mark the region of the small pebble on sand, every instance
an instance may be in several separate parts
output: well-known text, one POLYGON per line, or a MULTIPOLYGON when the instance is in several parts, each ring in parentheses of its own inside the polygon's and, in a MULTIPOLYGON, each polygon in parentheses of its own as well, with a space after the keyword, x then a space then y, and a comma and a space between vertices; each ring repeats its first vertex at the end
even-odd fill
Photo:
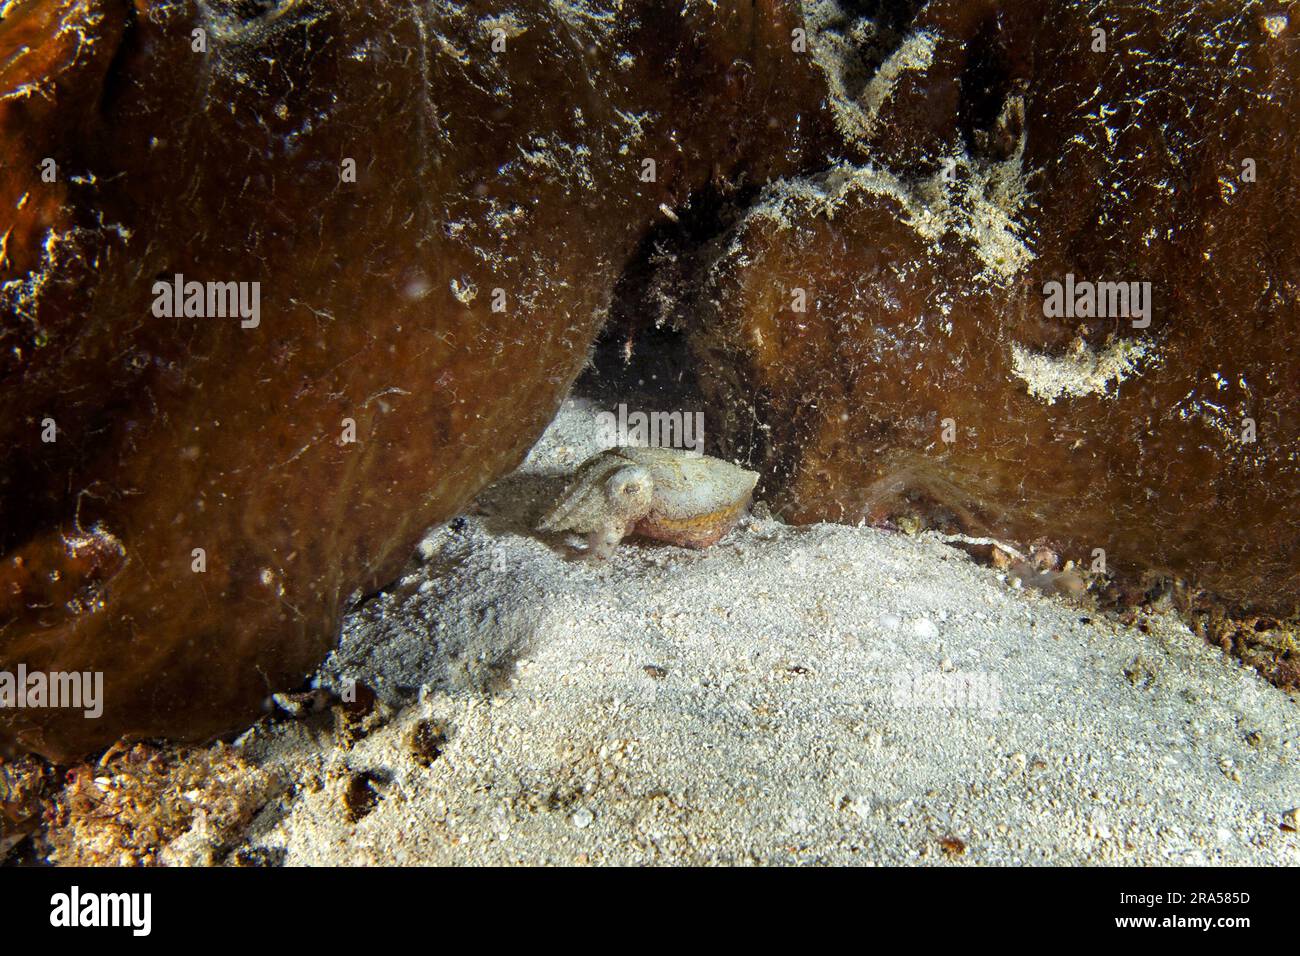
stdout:
POLYGON ((915 620, 912 625, 914 633, 919 637, 924 638, 932 638, 938 636, 938 629, 934 622, 927 618, 923 617, 915 620))
POLYGON ((576 828, 581 829, 585 829, 591 825, 594 820, 594 814, 588 808, 580 808, 571 816, 571 821, 576 828))

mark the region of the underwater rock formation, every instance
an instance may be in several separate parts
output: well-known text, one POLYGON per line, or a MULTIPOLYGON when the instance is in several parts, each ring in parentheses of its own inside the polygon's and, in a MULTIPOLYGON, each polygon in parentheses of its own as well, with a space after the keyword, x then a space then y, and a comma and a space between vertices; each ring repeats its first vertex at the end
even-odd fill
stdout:
POLYGON ((689 333, 715 439, 766 476, 761 490, 790 520, 885 520, 903 513, 1053 546, 1067 556, 1189 576, 1233 601, 1285 610, 1297 600, 1299 358, 1285 346, 1296 325, 1297 30, 1278 3, 1043 0, 892 2, 516 3, 492 10, 338 0, 20 0, 0 10, 0 378, 0 501, 0 669, 104 673, 103 717, 56 709, 5 709, 0 744, 69 759, 122 736, 202 738, 247 724, 271 693, 295 686, 331 648, 344 602, 391 579, 425 527, 457 513, 486 482, 517 465, 580 371, 614 298, 653 294, 689 333))
POLYGON ((855 152, 827 171, 774 184, 735 227, 698 256, 698 313, 688 323, 711 409, 729 409, 722 448, 765 473, 763 493, 787 520, 886 521, 906 516, 946 528, 1028 543, 1045 542, 1086 569, 1135 578, 1147 571, 1186 579, 1227 601, 1292 615, 1300 603, 1300 354, 1289 344, 1300 324, 1300 140, 1289 126, 1300 112, 1300 29, 1278 4, 993 2, 929 2, 905 24, 821 10, 813 41, 835 90, 845 90, 875 36, 889 39, 855 94, 833 97, 838 125, 855 152))
POLYGON ((724 195, 794 171, 832 127, 812 114, 825 86, 811 61, 790 47, 798 10, 769 2, 668 9, 657 3, 513 5, 495 12, 384 2, 33 0, 6 5, 0 33, 0 319, 0 439, 7 451, 0 473, 0 670, 104 673, 103 717, 56 709, 5 709, 0 742, 70 759, 121 736, 201 738, 247 725, 271 693, 297 685, 335 643, 339 610, 350 595, 390 581, 426 527, 454 515, 489 479, 513 468, 546 425, 585 360, 621 266, 647 229, 699 191, 724 195))

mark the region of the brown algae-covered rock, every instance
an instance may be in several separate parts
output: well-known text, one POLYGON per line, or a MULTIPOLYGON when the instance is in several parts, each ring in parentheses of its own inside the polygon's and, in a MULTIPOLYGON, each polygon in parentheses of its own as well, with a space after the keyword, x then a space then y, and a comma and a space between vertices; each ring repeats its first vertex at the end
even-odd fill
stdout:
POLYGON ((392 578, 425 527, 455 514, 489 479, 512 468, 544 427, 584 362, 621 266, 647 228, 703 190, 719 195, 796 170, 808 143, 830 127, 809 117, 825 86, 811 61, 790 49, 798 10, 772 2, 667 9, 659 4, 518 4, 479 14, 463 8, 321 0, 267 4, 30 0, 5 5, 0 28, 0 236, 0 436, 8 453, 0 470, 0 669, 104 674, 104 714, 95 720, 60 709, 8 709, 0 719, 0 742, 68 759, 125 735, 200 738, 246 725, 271 693, 295 686, 333 645, 344 600, 392 578))
POLYGON ((880 521, 917 514, 932 524, 1027 542, 1045 539, 1086 568, 1133 576, 1149 570, 1189 579, 1232 602, 1294 614, 1300 599, 1300 354, 1285 344, 1300 325, 1300 152, 1288 125, 1300 110, 1300 47, 1292 24, 1262 4, 984 3, 930 3, 905 26, 816 8, 825 33, 814 41, 833 80, 866 58, 882 64, 858 83, 864 92, 833 102, 841 129, 859 155, 824 172, 775 184, 702 259, 700 318, 690 326, 711 407, 727 410, 723 448, 761 468, 774 507, 790 520, 880 521), (852 38, 885 36, 895 45, 884 53, 852 38))

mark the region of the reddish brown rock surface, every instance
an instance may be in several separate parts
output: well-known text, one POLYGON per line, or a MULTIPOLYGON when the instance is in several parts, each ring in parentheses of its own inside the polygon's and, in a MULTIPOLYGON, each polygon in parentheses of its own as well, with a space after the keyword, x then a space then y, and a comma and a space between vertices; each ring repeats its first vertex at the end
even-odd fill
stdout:
MULTIPOLYGON (((1133 578, 1148 570, 1190 580, 1228 601, 1294 615, 1300 599, 1300 355, 1288 344, 1300 325, 1300 153, 1290 122, 1299 113, 1300 25, 1261 4, 983 3, 932 3, 898 31, 858 98, 837 106, 845 136, 861 149, 839 170, 779 184, 702 258, 701 312, 691 325, 712 408, 728 410, 725 447, 765 473, 764 492, 789 520, 881 521, 909 514, 946 528, 1052 545, 1087 568, 1104 549, 1107 572, 1133 578), (1153 309, 1146 329, 1125 318, 1046 318, 1043 285, 1072 273, 1080 280, 1152 282, 1153 309), (1094 49, 1094 28, 1106 29, 1106 50, 1094 49), (802 288, 808 305, 798 312, 793 297, 802 288)), ((821 42, 832 76, 856 62, 848 36, 880 36, 876 19, 829 18, 821 42)))
POLYGON ((98 721, 56 710, 9 710, 0 725, 3 742, 65 759, 125 735, 199 738, 247 724, 269 693, 297 684, 332 646, 343 601, 390 579, 425 527, 453 515, 490 478, 512 468, 546 424, 583 363, 622 263, 647 227, 698 190, 726 191, 792 171, 817 123, 796 118, 818 99, 815 67, 790 50, 791 10, 747 3, 680 14, 652 3, 625 5, 621 13, 525 4, 482 16, 388 2, 218 3, 195 5, 114 0, 9 3, 0 30, 0 208, 4 208, 0 439, 4 442, 0 667, 105 673, 106 706, 98 721), (260 324, 245 329, 238 318, 155 318, 153 282, 181 273, 187 280, 261 282, 260 324), (58 164, 54 182, 40 179, 45 157, 58 164), (47 418, 57 427, 57 442, 41 441, 47 418), (194 29, 205 30, 206 52, 194 52, 194 29), (344 160, 355 159, 356 183, 344 181, 344 160), (655 181, 643 181, 644 159, 656 161, 655 181), (498 287, 506 309, 491 310, 498 287))

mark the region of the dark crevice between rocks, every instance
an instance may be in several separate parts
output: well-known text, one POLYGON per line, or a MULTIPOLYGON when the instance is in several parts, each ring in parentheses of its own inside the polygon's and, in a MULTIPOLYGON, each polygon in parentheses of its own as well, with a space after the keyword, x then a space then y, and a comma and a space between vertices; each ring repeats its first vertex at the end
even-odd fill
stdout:
POLYGON ((705 333, 705 323, 718 320, 708 302, 710 270, 739 222, 763 196, 763 186, 723 187, 711 183, 674 212, 675 220, 666 217, 647 232, 614 286, 609 318, 594 347, 589 364, 574 386, 573 396, 591 400, 601 409, 615 410, 621 402, 631 412, 703 412, 705 451, 761 473, 754 501, 771 501, 792 478, 792 463, 775 457, 772 424, 776 417, 769 400, 739 354, 710 358, 706 351, 719 349, 717 338, 705 333))
POLYGON ((691 342, 691 331, 699 319, 696 308, 713 244, 730 230, 762 192, 756 185, 722 188, 713 184, 697 192, 673 214, 677 220, 666 217, 646 233, 614 286, 608 321, 593 349, 589 364, 575 385, 573 394, 610 409, 623 402, 629 410, 705 412, 706 451, 716 452, 720 409, 708 407, 691 342))
POLYGON ((139 13, 134 5, 127 5, 124 10, 124 19, 122 33, 105 74, 102 88, 99 96, 97 113, 101 117, 111 117, 122 95, 129 92, 124 79, 126 72, 124 65, 128 58, 139 53, 139 13))
POLYGON ((997 162, 1004 161, 1014 155, 1024 130, 1023 108, 1018 112, 1010 108, 1014 98, 1023 92, 1023 82, 1016 77, 999 18, 994 16, 987 19, 968 45, 968 59, 960 78, 962 94, 958 111, 958 122, 964 143, 970 156, 997 162))

